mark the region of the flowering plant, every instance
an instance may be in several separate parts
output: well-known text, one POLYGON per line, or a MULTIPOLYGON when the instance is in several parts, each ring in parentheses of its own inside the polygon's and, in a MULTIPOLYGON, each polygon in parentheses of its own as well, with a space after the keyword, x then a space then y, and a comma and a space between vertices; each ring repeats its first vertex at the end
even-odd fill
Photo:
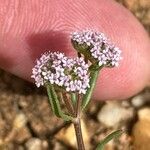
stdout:
MULTIPOLYGON (((89 103, 91 98, 92 93, 94 89, 99 72, 103 67, 116 67, 119 65, 119 61, 122 59, 121 54, 121 50, 113 44, 110 41, 103 33, 95 32, 91 30, 82 30, 84 31, 76 32, 72 33, 71 38, 71 42, 73 46, 77 52, 78 56, 75 58, 69 58, 62 53, 58 52, 47 52, 41 55, 40 59, 36 61, 36 64, 32 71, 32 78, 34 78, 37 87, 44 86, 46 87, 49 99, 50 104, 53 112, 57 117, 61 118, 66 121, 71 121, 74 125, 77 139, 78 149, 81 150, 85 149, 83 140, 82 136, 80 118, 81 120, 81 111, 85 109, 89 103), (66 107, 67 112, 63 110, 61 106, 61 102, 64 102, 66 107)), ((116 131, 111 134, 98 144, 97 149, 103 149, 104 145, 115 136, 120 135, 121 131, 116 131)))

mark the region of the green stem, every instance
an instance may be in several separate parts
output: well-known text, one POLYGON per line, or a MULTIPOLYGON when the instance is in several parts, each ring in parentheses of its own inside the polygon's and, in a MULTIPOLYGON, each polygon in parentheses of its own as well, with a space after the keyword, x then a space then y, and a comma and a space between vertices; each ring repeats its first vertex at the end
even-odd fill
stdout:
POLYGON ((91 77, 90 82, 90 88, 88 88, 86 93, 83 97, 82 104, 82 110, 84 110, 88 104, 91 98, 95 85, 95 84, 97 80, 100 69, 98 70, 92 70, 90 76, 91 77))

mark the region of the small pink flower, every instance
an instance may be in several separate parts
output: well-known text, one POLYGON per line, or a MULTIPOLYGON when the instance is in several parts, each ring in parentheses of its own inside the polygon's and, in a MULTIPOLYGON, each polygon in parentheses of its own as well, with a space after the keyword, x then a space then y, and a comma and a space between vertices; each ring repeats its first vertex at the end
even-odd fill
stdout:
POLYGON ((71 39, 76 42, 80 45, 85 44, 88 46, 91 46, 91 49, 89 51, 94 59, 98 61, 99 66, 114 67, 118 66, 119 65, 119 61, 122 59, 121 54, 121 50, 113 44, 110 41, 103 33, 95 32, 91 30, 84 30, 80 32, 76 32, 72 33, 71 39))
POLYGON ((86 93, 87 88, 89 88, 89 77, 88 68, 89 68, 88 64, 86 64, 83 58, 76 58, 72 59, 65 56, 63 55, 65 54, 57 52, 51 53, 53 52, 49 52, 42 54, 42 55, 40 59, 36 61, 36 65, 35 66, 32 70, 32 75, 31 77, 35 79, 35 83, 37 86, 38 87, 42 86, 46 83, 48 83, 56 85, 63 88, 68 92, 78 92, 84 94, 86 93))

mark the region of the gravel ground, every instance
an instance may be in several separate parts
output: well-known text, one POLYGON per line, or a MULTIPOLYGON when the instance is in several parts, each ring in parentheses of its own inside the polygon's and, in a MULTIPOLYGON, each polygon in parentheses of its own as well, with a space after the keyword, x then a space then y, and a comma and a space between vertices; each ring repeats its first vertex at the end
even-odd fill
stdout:
MULTIPOLYGON (((33 85, 6 72, 0 69, 0 150, 46 150, 50 149, 57 150, 67 150, 76 149, 75 142, 73 138, 74 134, 73 129, 69 124, 65 124, 59 119, 53 116, 50 109, 44 89, 38 89, 33 85)), ((122 135, 119 139, 111 142, 106 146, 106 150, 128 150, 132 149, 139 150, 149 150, 150 148, 150 87, 146 87, 143 91, 132 97, 127 100, 120 102, 115 101, 111 102, 110 101, 97 103, 92 102, 90 108, 87 110, 86 117, 85 114, 82 121, 84 137, 87 149, 93 149, 96 144, 109 133, 117 129, 123 129, 127 132, 122 135)), ((116 0, 122 4, 130 10, 140 21, 144 26, 146 30, 150 33, 150 0, 116 0)))

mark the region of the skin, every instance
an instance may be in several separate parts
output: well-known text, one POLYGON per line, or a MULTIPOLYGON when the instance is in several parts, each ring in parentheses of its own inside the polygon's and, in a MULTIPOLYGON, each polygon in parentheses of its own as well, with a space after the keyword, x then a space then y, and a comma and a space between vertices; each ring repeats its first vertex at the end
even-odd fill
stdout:
POLYGON ((24 79, 30 80, 32 67, 34 66, 36 58, 39 58, 41 53, 45 52, 47 50, 57 51, 58 50, 64 52, 69 56, 75 56, 76 54, 70 43, 70 32, 71 32, 88 28, 102 32, 104 32, 122 51, 123 60, 120 63, 120 67, 111 69, 106 68, 101 71, 96 87, 95 91, 93 95, 94 99, 100 99, 104 100, 109 99, 124 99, 135 94, 144 88, 150 82, 150 40, 146 32, 141 25, 129 11, 122 6, 111 0, 44 0, 0 0, 0 67, 5 70, 10 72, 24 79))

